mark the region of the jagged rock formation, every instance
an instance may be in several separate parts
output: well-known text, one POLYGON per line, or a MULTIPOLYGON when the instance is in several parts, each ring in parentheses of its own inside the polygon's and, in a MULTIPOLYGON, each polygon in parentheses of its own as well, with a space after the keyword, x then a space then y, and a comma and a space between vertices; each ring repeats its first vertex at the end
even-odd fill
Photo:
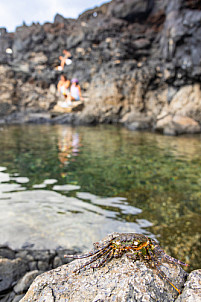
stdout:
POLYGON ((25 113, 49 112, 57 102, 58 98, 55 92, 55 87, 60 73, 54 69, 59 63, 58 57, 62 54, 63 49, 68 49, 72 54, 74 62, 63 70, 70 78, 75 77, 79 78, 84 94, 89 98, 82 113, 75 114, 71 117, 62 117, 61 121, 79 123, 121 123, 132 129, 152 129, 168 134, 194 133, 200 132, 201 98, 200 82, 201 78, 201 24, 201 1, 181 0, 164 1, 160 0, 126 0, 122 1, 114 0, 97 8, 85 12, 76 20, 57 15, 53 24, 47 23, 43 25, 37 24, 19 27, 13 35, 12 44, 13 56, 9 66, 1 66, 1 85, 5 92, 0 99, 0 111, 2 123, 21 120, 25 113))

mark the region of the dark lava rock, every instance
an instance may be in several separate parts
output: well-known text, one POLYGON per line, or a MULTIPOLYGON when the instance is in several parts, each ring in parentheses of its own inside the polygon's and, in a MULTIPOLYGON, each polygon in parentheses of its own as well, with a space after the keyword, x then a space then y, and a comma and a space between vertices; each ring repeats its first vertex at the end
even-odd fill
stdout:
MULTIPOLYGON (((0 123, 22 123, 27 122, 38 123, 51 122, 79 124, 112 123, 120 123, 124 116, 131 112, 147 117, 150 121, 144 123, 134 119, 131 125, 125 124, 131 129, 142 129, 157 130, 158 118, 166 113, 175 116, 175 109, 179 108, 177 115, 193 119, 201 125, 200 119, 201 113, 200 101, 201 89, 200 85, 201 79, 201 17, 200 0, 172 0, 168 1, 158 0, 112 0, 111 2, 87 11, 80 15, 78 19, 69 19, 57 14, 53 23, 37 24, 19 26, 13 34, 7 33, 5 29, 1 29, 0 43, 1 47, 0 60, 4 65, 0 65, 0 83, 1 88, 0 103, 0 123), (81 112, 51 119, 41 118, 28 118, 27 114, 33 114, 50 112, 59 99, 55 89, 61 73, 57 68, 60 63, 59 56, 63 54, 64 48, 71 52, 72 58, 72 64, 64 66, 63 74, 67 74, 69 79, 78 78, 82 89, 82 93, 87 101, 81 112), (14 51, 5 63, 5 51, 8 46, 14 51), (184 94, 183 90, 193 90, 196 86, 196 93, 190 95, 184 94), (183 110, 178 106, 182 102, 183 110), (174 102, 174 108, 170 103, 174 102)), ((186 133, 183 127, 183 131, 171 131, 178 134, 186 133)))

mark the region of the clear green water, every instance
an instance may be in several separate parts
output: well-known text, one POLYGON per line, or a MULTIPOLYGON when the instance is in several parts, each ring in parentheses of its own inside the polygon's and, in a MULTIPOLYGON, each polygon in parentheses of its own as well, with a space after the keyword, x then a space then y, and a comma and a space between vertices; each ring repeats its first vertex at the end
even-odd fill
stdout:
POLYGON ((122 128, 111 126, 83 127, 72 128, 68 126, 26 125, 4 127, 0 129, 0 227, 2 231, 0 238, 0 244, 7 243, 14 247, 29 245, 47 247, 77 247, 86 250, 92 242, 100 239, 108 233, 116 231, 127 231, 140 232, 154 236, 169 254, 190 264, 190 269, 200 268, 201 240, 201 136, 191 136, 169 137, 151 133, 137 132, 132 132, 122 128))

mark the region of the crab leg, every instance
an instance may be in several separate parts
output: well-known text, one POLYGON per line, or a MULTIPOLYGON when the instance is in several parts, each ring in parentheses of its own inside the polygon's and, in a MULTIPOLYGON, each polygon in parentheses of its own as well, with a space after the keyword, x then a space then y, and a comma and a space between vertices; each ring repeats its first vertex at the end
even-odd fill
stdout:
POLYGON ((153 241, 152 239, 152 244, 154 247, 154 248, 156 251, 157 252, 162 256, 160 257, 167 259, 169 262, 177 264, 184 266, 189 266, 189 264, 187 264, 181 261, 166 254, 164 250, 158 245, 153 242, 153 241))
POLYGON ((110 242, 108 243, 107 244, 103 246, 99 249, 95 251, 90 252, 82 255, 64 255, 65 258, 80 259, 85 258, 98 254, 107 248, 110 244, 110 242))
POLYGON ((108 251, 103 254, 105 256, 101 259, 99 259, 100 261, 96 264, 90 267, 94 268, 98 268, 104 265, 104 263, 105 263, 113 258, 114 251, 109 249, 108 250, 108 251))
MULTIPOLYGON (((76 272, 84 268, 88 265, 92 263, 98 259, 103 255, 105 254, 103 252, 102 254, 100 253, 98 254, 94 254, 96 255, 92 256, 90 260, 86 262, 77 269, 76 269, 72 272, 76 272)), ((109 250, 110 249, 106 250, 109 251, 109 250)), ((78 259, 80 259, 79 257, 78 259)))
POLYGON ((151 250, 148 251, 148 248, 147 251, 150 255, 150 256, 153 261, 155 265, 155 268, 161 277, 167 281, 177 292, 178 290, 179 295, 181 293, 179 289, 175 286, 165 274, 163 271, 161 271, 159 267, 160 265, 156 259, 155 258, 151 250))
POLYGON ((183 262, 168 255, 164 252, 164 253, 163 257, 170 261, 170 262, 184 266, 188 266, 190 265, 183 262))

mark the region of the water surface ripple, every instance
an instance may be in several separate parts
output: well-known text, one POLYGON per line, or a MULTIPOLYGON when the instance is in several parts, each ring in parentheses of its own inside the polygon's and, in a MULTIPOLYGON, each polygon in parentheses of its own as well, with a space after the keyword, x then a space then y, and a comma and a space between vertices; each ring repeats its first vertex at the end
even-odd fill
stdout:
POLYGON ((190 263, 191 269, 200 267, 199 257, 201 250, 201 218, 201 194, 200 190, 201 180, 201 135, 193 136, 169 137, 156 134, 141 132, 132 132, 123 128, 111 126, 81 127, 38 125, 26 125, 24 126, 11 126, 0 128, 0 244, 7 244, 14 248, 28 247, 35 248, 75 248, 85 250, 92 247, 92 243, 102 238, 107 234, 113 232, 137 232, 149 235, 158 240, 168 253, 177 258, 190 263))

